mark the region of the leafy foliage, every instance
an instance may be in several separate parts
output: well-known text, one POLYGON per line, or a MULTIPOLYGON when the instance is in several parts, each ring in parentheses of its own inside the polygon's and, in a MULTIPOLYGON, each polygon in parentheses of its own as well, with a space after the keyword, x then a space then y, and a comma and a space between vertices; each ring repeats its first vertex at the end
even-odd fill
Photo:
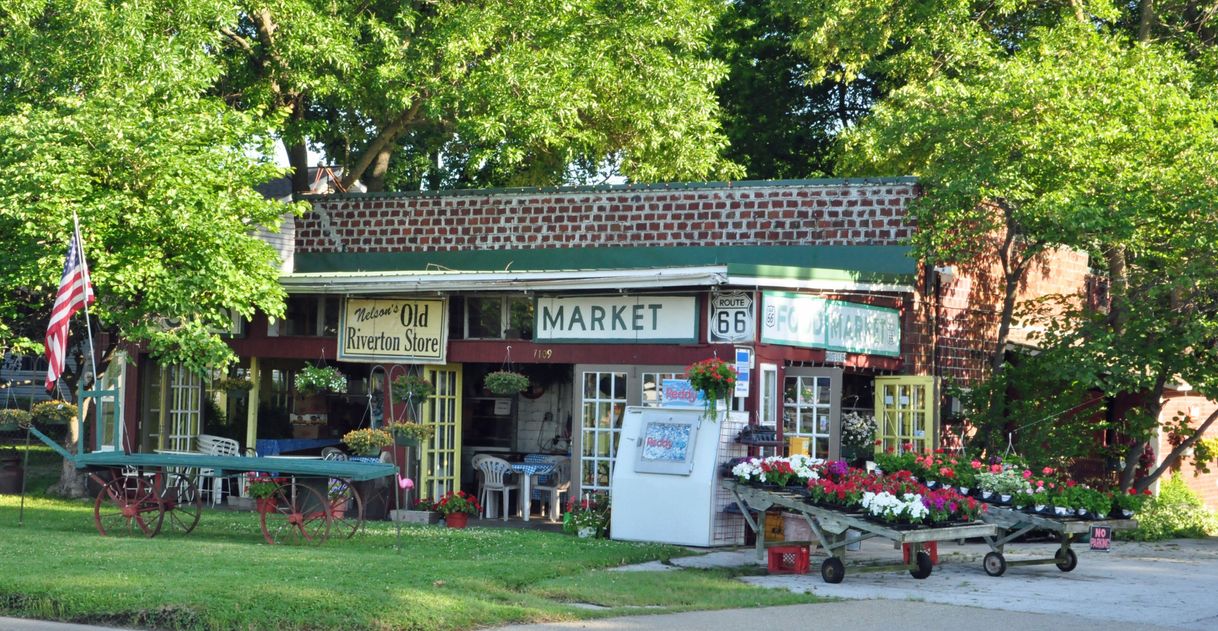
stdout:
POLYGON ((1138 528, 1127 535, 1136 540, 1152 541, 1173 538, 1202 538, 1218 533, 1218 517, 1206 509, 1200 499, 1188 487, 1177 472, 1166 482, 1162 484, 1158 495, 1145 504, 1142 510, 1137 513, 1138 528))
POLYGON ((241 22, 227 31, 225 54, 228 71, 223 90, 241 108, 288 113, 288 147, 308 141, 345 169, 347 185, 359 178, 373 190, 528 185, 560 184, 575 166, 593 178, 606 167, 634 180, 698 179, 735 172, 719 155, 726 143, 719 129, 712 87, 723 77, 723 66, 708 56, 708 39, 722 4, 706 0, 633 0, 608 4, 587 0, 559 4, 547 0, 407 3, 388 1, 331 3, 322 8, 306 0, 281 0, 271 3, 242 3, 241 22))
POLYGON ((182 363, 199 374, 234 358, 215 331, 228 329, 234 316, 251 317, 256 309, 278 316, 283 310, 275 251, 253 235, 258 227, 276 227, 288 207, 262 198, 253 187, 278 174, 267 158, 250 156, 269 149, 256 139, 269 131, 265 122, 233 110, 206 94, 221 70, 207 53, 218 45, 215 25, 225 20, 226 4, 164 0, 118 5, 97 1, 19 0, 6 6, 6 26, 1 36, 0 165, 7 175, 0 183, 0 245, 7 254, 0 270, 0 342, 34 347, 41 338, 59 280, 74 211, 78 213, 96 293, 93 317, 115 339, 144 343, 165 363, 182 363))

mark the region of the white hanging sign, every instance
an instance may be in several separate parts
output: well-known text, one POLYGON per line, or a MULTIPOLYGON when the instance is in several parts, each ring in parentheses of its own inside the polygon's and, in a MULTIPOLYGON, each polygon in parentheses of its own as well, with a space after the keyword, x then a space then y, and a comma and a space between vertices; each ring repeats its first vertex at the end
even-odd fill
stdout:
POLYGON ((697 304, 695 296, 668 296, 641 295, 637 296, 582 296, 538 298, 536 305, 535 340, 553 342, 657 342, 690 343, 697 341, 697 304))

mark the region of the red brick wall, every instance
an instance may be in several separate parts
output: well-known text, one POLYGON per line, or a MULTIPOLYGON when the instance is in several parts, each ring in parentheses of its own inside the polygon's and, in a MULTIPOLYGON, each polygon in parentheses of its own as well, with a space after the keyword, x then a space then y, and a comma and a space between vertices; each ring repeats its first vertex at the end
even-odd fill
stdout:
MULTIPOLYGON (((1160 416, 1161 423, 1170 421, 1178 414, 1186 414, 1191 418, 1191 427, 1197 427, 1214 411, 1218 404, 1196 395, 1175 395, 1168 398, 1164 404, 1160 416)), ((1193 491, 1197 493, 1211 510, 1218 510, 1218 467, 1210 464, 1210 473, 1197 475, 1190 458, 1185 458, 1186 463, 1179 467, 1181 477, 1193 491)), ((1164 435, 1159 438, 1158 453, 1167 453, 1171 448, 1164 435)), ((1218 438, 1218 426, 1211 426, 1204 438, 1218 438)))
MULTIPOLYGON (((957 276, 939 287, 938 325, 932 327, 937 333, 937 360, 941 376, 966 386, 974 385, 988 374, 990 359, 994 351, 1003 299, 1003 283, 1001 269, 996 262, 979 261, 957 267, 957 276)), ((1045 252, 1035 260, 1019 283, 1016 310, 1018 315, 1020 303, 1050 294, 1069 296, 1075 301, 1083 299, 1090 287, 1089 260, 1085 253, 1064 249, 1045 252)), ((1036 322, 1013 322, 1008 343, 1037 345, 1028 335, 1039 326, 1036 322)))
POLYGON ((659 187, 615 188, 600 191, 558 190, 548 192, 478 191, 384 197, 327 197, 314 201, 313 212, 296 220, 296 252, 344 252, 436 251, 582 247, 721 245, 899 245, 911 235, 912 227, 905 220, 905 207, 917 188, 911 181, 890 183, 744 183, 723 187, 668 189, 659 187))

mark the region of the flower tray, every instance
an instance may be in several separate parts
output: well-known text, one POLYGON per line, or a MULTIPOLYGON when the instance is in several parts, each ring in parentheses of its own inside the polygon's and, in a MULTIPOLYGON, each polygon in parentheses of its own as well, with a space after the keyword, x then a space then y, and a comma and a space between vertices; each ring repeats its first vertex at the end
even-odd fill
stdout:
POLYGON ((768 548, 768 572, 772 574, 806 574, 809 570, 809 550, 807 545, 785 545, 783 546, 775 546, 768 548))

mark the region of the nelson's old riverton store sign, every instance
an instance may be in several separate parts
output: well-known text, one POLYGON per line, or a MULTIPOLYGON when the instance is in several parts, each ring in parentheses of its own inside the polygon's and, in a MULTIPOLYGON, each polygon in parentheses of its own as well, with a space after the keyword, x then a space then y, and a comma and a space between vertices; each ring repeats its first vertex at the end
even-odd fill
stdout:
POLYGON ((363 299, 349 298, 341 312, 338 358, 345 361, 364 362, 397 361, 419 363, 444 363, 447 343, 447 323, 446 302, 441 299, 399 299, 387 298, 363 299))

